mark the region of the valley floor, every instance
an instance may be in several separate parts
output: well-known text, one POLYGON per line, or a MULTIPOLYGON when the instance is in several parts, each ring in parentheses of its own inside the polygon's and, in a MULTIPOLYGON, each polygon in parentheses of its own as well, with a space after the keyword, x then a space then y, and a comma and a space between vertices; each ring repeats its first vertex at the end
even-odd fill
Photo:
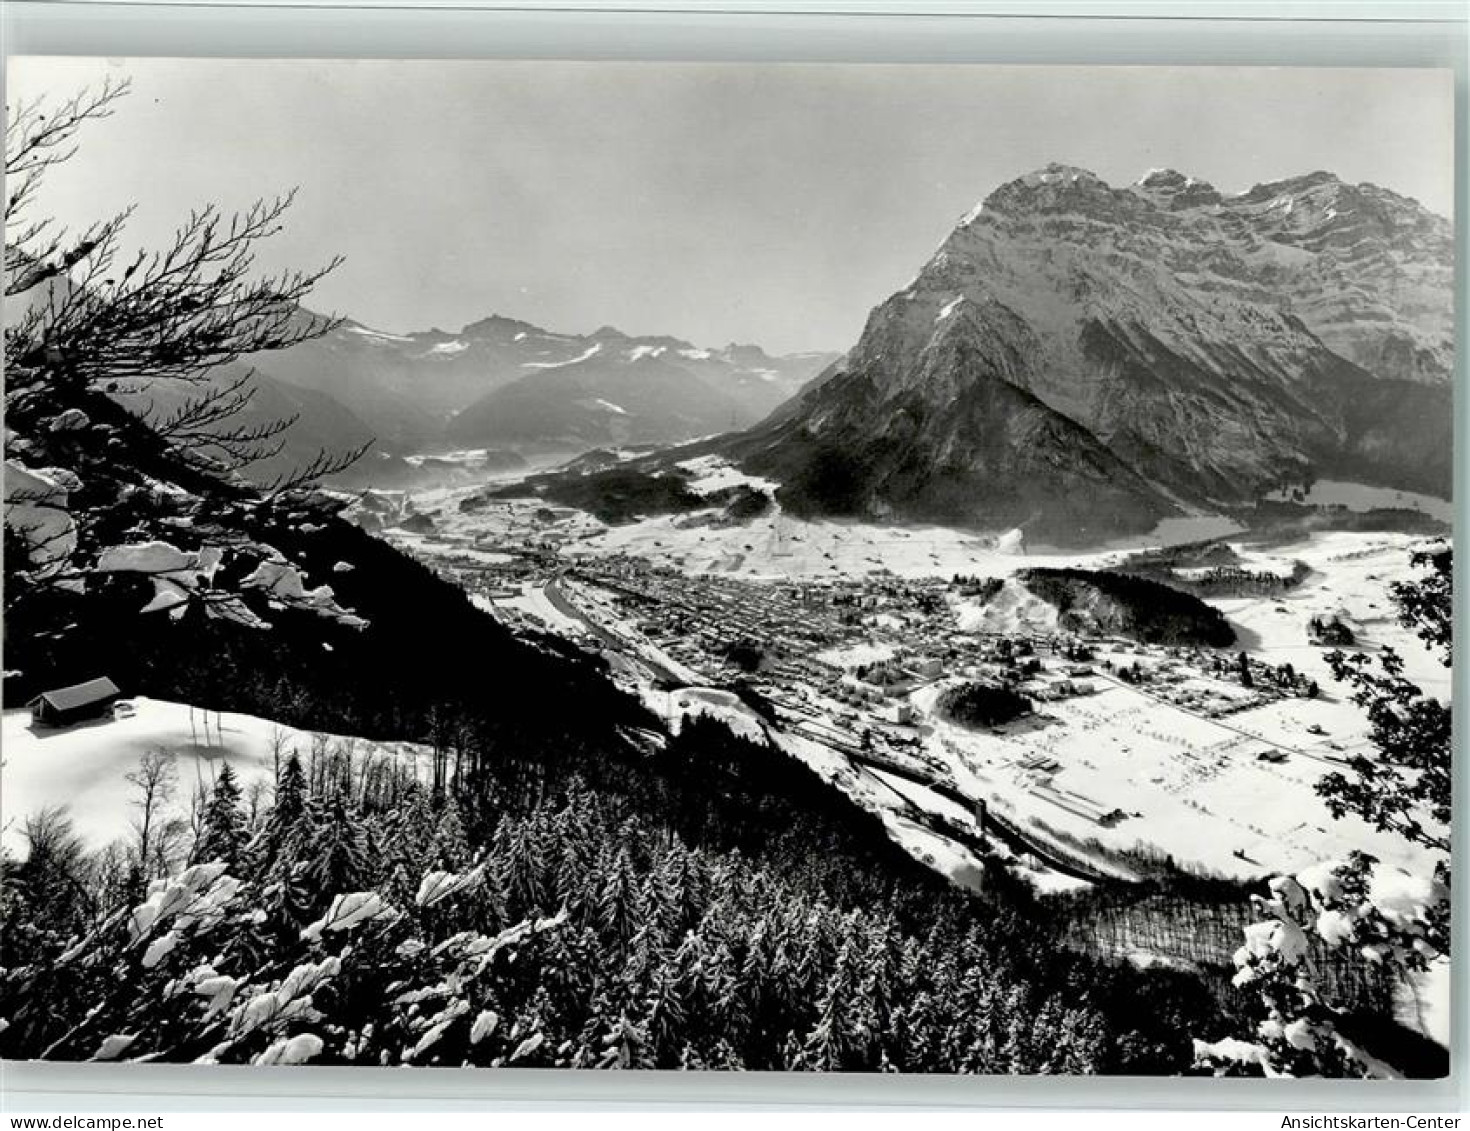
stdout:
MULTIPOLYGON (((1405 868, 1418 862, 1415 851, 1352 820, 1333 821, 1314 793, 1315 782, 1367 747, 1364 717, 1333 683, 1323 648, 1306 637, 1310 617, 1335 615, 1354 626, 1361 649, 1395 648, 1405 657, 1408 674, 1434 695, 1449 696, 1449 674, 1394 618, 1387 586, 1407 571, 1411 536, 1374 533, 1318 533, 1292 544, 1235 543, 1243 568, 1286 575, 1297 561, 1311 570, 1303 583, 1276 595, 1216 599, 1254 663, 1291 666, 1323 689, 1317 698, 1251 692, 1176 649, 1099 640, 1080 694, 1047 693, 1065 683, 1069 664, 1043 653, 1038 712, 1010 726, 976 733, 943 722, 934 707, 941 689, 963 676, 963 656, 1003 636, 1041 640, 1056 632, 1055 609, 1010 583, 986 603, 949 594, 939 617, 917 615, 909 598, 927 584, 938 591, 954 574, 1006 578, 1030 566, 1115 567, 1125 551, 1027 553, 1021 538, 990 538, 956 530, 799 521, 777 511, 741 526, 711 526, 698 515, 654 518, 610 528, 579 512, 512 498, 461 511, 465 491, 415 496, 412 510, 433 516, 433 530, 386 535, 462 581, 482 606, 514 624, 561 634, 615 657, 615 672, 660 710, 666 685, 723 686, 740 674, 719 656, 719 646, 741 636, 802 659, 751 677, 779 714, 767 732, 884 817, 920 854, 936 855, 904 822, 935 811, 934 797, 879 779, 854 752, 869 748, 972 800, 1052 849, 1087 860, 1106 875, 1131 876, 1128 854, 1164 858, 1193 871, 1250 880, 1363 848, 1405 868), (934 676, 894 698, 862 703, 850 693, 858 667, 891 656, 906 664, 944 657, 934 676), (849 625, 826 609, 799 630, 786 626, 806 616, 798 601, 855 601, 864 613, 849 625), (1126 683, 1112 673, 1135 663, 1157 674, 1145 686, 1126 683), (490 565, 486 554, 511 554, 516 563, 490 565)), ((949 840, 947 872, 962 868, 966 848, 949 840)), ((1042 885, 1064 883, 1043 867, 1042 885)))

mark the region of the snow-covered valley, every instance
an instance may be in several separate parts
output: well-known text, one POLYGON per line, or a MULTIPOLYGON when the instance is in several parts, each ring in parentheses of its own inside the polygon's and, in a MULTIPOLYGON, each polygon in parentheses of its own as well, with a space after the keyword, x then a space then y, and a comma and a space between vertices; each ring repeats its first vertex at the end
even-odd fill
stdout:
MULTIPOLYGON (((1312 618, 1337 618, 1356 627, 1358 646, 1371 652, 1391 647, 1404 657, 1407 673, 1431 694, 1449 697, 1449 673, 1395 617, 1387 586, 1406 573, 1415 537, 1394 533, 1317 532, 1269 543, 1238 532, 1224 541, 1241 570, 1284 579, 1296 569, 1305 579, 1269 594, 1210 598, 1228 621, 1251 662, 1292 671, 1323 688, 1319 697, 1253 696, 1168 649, 1116 640, 1097 643, 1083 694, 1051 697, 1021 724, 975 733, 945 722, 934 707, 941 690, 962 680, 981 641, 1007 635, 1039 640, 1060 633, 1056 609, 1009 578, 1034 567, 1118 568, 1137 550, 1190 541, 1205 527, 1178 527, 1085 554, 1026 547, 1024 538, 931 527, 800 520, 774 509, 741 525, 713 525, 690 515, 658 516, 611 527, 572 508, 547 508, 533 499, 484 499, 462 489, 419 494, 404 508, 430 520, 413 533, 389 527, 383 535, 459 578, 494 613, 602 650, 644 659, 615 670, 664 714, 674 693, 656 689, 650 671, 676 671, 685 684, 718 686, 733 674, 717 657, 660 637, 645 605, 630 604, 615 575, 628 570, 673 594, 682 586, 730 587, 737 606, 793 586, 870 595, 871 614, 814 650, 815 668, 790 683, 767 674, 755 684, 833 730, 837 753, 786 720, 771 733, 848 792, 894 821, 925 797, 903 796, 840 754, 864 733, 911 733, 930 771, 1054 848, 1101 861, 1136 852, 1203 873, 1251 879, 1362 849, 1405 867, 1420 863, 1418 851, 1353 819, 1332 820, 1315 791, 1317 780, 1368 749, 1366 719, 1332 678, 1325 647, 1308 639, 1312 618), (896 732, 873 703, 855 708, 842 701, 841 673, 884 661, 908 662, 928 656, 940 664, 940 677, 898 699, 914 721, 896 732), (999 592, 984 599, 951 596, 940 619, 920 617, 899 595, 904 585, 944 587, 955 576, 1002 580, 999 592), (1132 685, 1110 673, 1133 664, 1157 671, 1156 684, 1132 685), (612 637, 595 638, 568 608, 578 607, 612 637), (546 600, 549 578, 571 603, 546 600), (509 554, 512 565, 486 565, 486 554, 509 554), (1200 705, 1235 699, 1222 716, 1200 705)), ((769 485, 706 457, 688 468, 702 486, 769 485)), ((757 630, 696 619, 691 627, 728 639, 757 630)))

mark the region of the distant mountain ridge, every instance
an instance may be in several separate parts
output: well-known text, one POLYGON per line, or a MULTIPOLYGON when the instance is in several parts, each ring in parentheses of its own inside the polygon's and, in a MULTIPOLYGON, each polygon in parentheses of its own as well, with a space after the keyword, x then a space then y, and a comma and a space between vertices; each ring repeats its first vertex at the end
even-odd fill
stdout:
POLYGON ((324 336, 258 360, 261 371, 275 381, 334 399, 370 429, 384 451, 396 454, 480 446, 526 451, 573 450, 625 442, 674 443, 755 423, 796 392, 804 382, 833 360, 836 354, 798 354, 774 358, 752 344, 705 349, 671 336, 629 336, 607 325, 588 335, 557 333, 520 320, 493 315, 452 333, 438 329, 404 334, 387 333, 348 319, 324 336))
POLYGON ((1225 196, 1203 181, 1161 169, 1120 190, 1081 168, 1055 164, 1002 185, 960 223, 911 284, 875 308, 856 347, 827 376, 757 427, 718 441, 713 448, 784 484, 778 496, 793 513, 904 517, 982 527, 1025 525, 1044 539, 1081 541, 1150 528, 1164 515, 1245 505, 1273 486, 1320 477, 1346 478, 1448 497, 1452 463, 1453 243, 1450 224, 1406 197, 1318 172, 1225 196))

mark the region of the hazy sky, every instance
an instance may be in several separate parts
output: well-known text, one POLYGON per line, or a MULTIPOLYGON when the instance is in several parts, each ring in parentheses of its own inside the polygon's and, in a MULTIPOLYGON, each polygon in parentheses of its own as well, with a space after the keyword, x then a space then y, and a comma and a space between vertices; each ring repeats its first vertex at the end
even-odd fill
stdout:
POLYGON ((1114 184, 1132 183, 1151 167, 1173 167, 1230 191, 1319 168, 1393 188, 1448 216, 1452 207, 1452 96, 1449 72, 1393 70, 645 64, 623 63, 11 59, 7 100, 68 92, 110 74, 133 76, 133 91, 112 118, 87 129, 79 155, 52 178, 42 203, 71 224, 139 203, 130 234, 137 242, 159 243, 190 207, 213 200, 231 207, 298 185, 299 201, 263 261, 269 266, 312 265, 341 252, 347 263, 320 287, 314 304, 384 329, 455 328, 494 312, 583 333, 607 322, 631 333, 670 333, 707 345, 750 340, 776 351, 849 347, 873 306, 908 281, 966 210, 1003 182, 1054 160, 1084 166, 1114 184))

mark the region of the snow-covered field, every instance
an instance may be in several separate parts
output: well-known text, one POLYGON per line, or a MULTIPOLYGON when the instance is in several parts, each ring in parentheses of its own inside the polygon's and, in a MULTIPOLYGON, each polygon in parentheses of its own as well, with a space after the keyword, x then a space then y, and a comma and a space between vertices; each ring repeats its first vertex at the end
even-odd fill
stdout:
POLYGON ((525 585, 517 597, 498 598, 493 602, 484 602, 481 607, 489 606, 488 611, 494 612, 496 608, 517 609, 545 627, 549 631, 574 639, 580 639, 586 635, 586 626, 580 622, 564 613, 546 597, 544 585, 525 585))
MULTIPOLYGON (((1271 731, 1299 749, 1278 764, 1258 758, 1276 747, 1237 731, 1254 723, 1251 711, 1219 722, 1195 716, 1124 685, 1112 685, 1093 695, 1045 705, 1038 718, 1006 728, 999 734, 976 735, 940 723, 937 733, 952 744, 957 779, 971 778, 978 793, 1004 801, 1011 819, 1117 849, 1141 848, 1172 856, 1182 864, 1244 878, 1298 868, 1360 848, 1398 864, 1413 863, 1418 855, 1396 838, 1380 834, 1354 820, 1333 821, 1312 789, 1323 774, 1340 767, 1325 759, 1327 739, 1315 739, 1299 727, 1271 731), (1025 766, 1038 755, 1056 762, 1054 770, 1038 771, 1025 766), (1117 810, 1122 815, 1110 824, 1098 819, 1117 810)), ((1296 700, 1304 719, 1330 717, 1334 705, 1296 700)))
MULTIPOLYGON (((1273 664, 1288 663, 1318 681, 1324 692, 1318 699, 1284 698, 1214 720, 1162 701, 1145 687, 1128 686, 1098 674, 1096 693, 1040 705, 1037 715, 991 733, 973 733, 936 720, 930 747, 950 761, 959 779, 1006 806, 1008 817, 1118 849, 1143 848, 1170 855, 1182 863, 1244 878, 1297 868, 1360 848, 1405 868, 1422 863, 1420 851, 1353 818, 1331 819, 1313 786, 1355 752, 1369 750, 1364 713, 1346 698, 1328 668, 1325 649, 1307 642, 1305 623, 1315 614, 1336 612, 1350 618, 1367 653, 1390 645, 1404 657, 1407 671, 1427 692, 1444 698, 1450 694, 1449 671, 1394 618, 1386 587, 1406 575, 1411 537, 1388 534, 1332 533, 1264 551, 1240 547, 1249 569, 1265 569, 1296 558, 1314 570, 1304 584, 1282 596, 1213 600, 1231 619, 1251 656, 1273 664), (1035 768, 1037 758, 1051 759, 1055 768, 1035 768), (1097 819, 1116 810, 1123 814, 1110 823, 1097 819)), ((938 687, 917 693, 916 704, 931 711, 938 687)), ((1134 659, 1130 653, 1109 657, 1123 665, 1134 659)))
MULTIPOLYGON (((626 553, 691 573, 721 573, 754 578, 791 577, 850 577, 885 570, 906 578, 960 573, 1007 574, 1025 565, 1078 564, 1078 554, 1022 555, 1002 549, 998 539, 943 527, 900 527, 852 522, 800 520, 776 511, 744 525, 728 527, 691 526, 680 516, 664 516, 606 529, 576 543, 575 551, 594 554, 626 553)), ((1102 560, 1094 554, 1084 560, 1102 560)))
POLYGON ((471 449, 456 449, 415 453, 404 457, 405 462, 417 467, 429 462, 456 465, 468 472, 474 472, 482 483, 521 478, 539 468, 554 465, 554 459, 544 458, 537 460, 528 459, 524 464, 516 467, 485 467, 492 454, 492 449, 475 448, 471 449))
MULTIPOLYGON (((413 512, 435 514, 435 538, 460 544, 538 534, 555 536, 569 553, 599 555, 626 553, 691 573, 717 572, 750 577, 820 577, 857 576, 883 569, 901 576, 945 576, 957 573, 1004 576, 1026 566, 1107 567, 1130 551, 1240 533, 1240 524, 1221 516, 1194 514, 1168 518, 1147 534, 1118 540, 1088 553, 1026 544, 1023 531, 972 532, 938 526, 886 525, 840 520, 802 520, 784 513, 778 504, 768 513, 740 526, 712 526, 697 521, 698 515, 663 515, 612 527, 580 512, 563 511, 549 524, 532 516, 546 505, 536 498, 492 500, 470 512, 460 512, 457 505, 478 488, 461 486, 421 491, 412 495, 413 512)), ((1323 480, 1315 485, 1308 501, 1360 510, 1371 506, 1410 507, 1447 521, 1453 505, 1432 497, 1323 480)), ((706 493, 742 484, 771 492, 777 484, 745 473, 718 456, 703 456, 683 461, 679 467, 692 475, 691 487, 706 493)), ((1310 546, 1343 536, 1407 545, 1407 536, 1366 534, 1312 536, 1310 546)), ((513 479, 525 471, 495 478, 513 479)), ((1289 552, 1277 549, 1278 560, 1289 552)))
POLYGON ((737 486, 748 486, 756 489, 772 492, 780 485, 773 480, 749 475, 736 468, 727 461, 715 456, 704 456, 681 461, 677 466, 694 476, 689 483, 689 489, 703 495, 737 486))
POLYGON ((1297 559, 1311 567, 1315 574, 1282 598, 1212 598, 1210 603, 1223 611, 1243 637, 1242 643, 1253 655, 1274 664, 1288 662, 1316 677, 1326 688, 1331 677, 1323 657, 1326 651, 1308 643, 1302 627, 1312 615, 1340 614, 1357 628, 1360 649, 1371 652, 1388 644, 1405 659, 1406 673, 1427 691, 1444 699, 1450 695, 1450 673, 1397 621, 1388 586, 1410 575, 1408 562, 1411 549, 1424 541, 1407 535, 1349 532, 1318 533, 1302 541, 1273 546, 1267 551, 1244 545, 1237 549, 1247 569, 1282 571, 1282 564, 1297 559))
MULTIPOLYGON (((130 834, 135 789, 126 779, 146 753, 160 751, 176 755, 177 795, 173 804, 186 813, 190 796, 198 784, 208 785, 224 763, 231 766, 247 793, 252 782, 271 779, 278 748, 283 761, 294 751, 305 761, 313 748, 314 735, 255 716, 231 713, 206 713, 180 703, 141 697, 125 701, 133 707, 131 715, 64 728, 32 727, 29 710, 6 710, 0 727, 0 825, 6 850, 25 855, 24 821, 27 816, 49 806, 65 806, 86 846, 95 850, 130 834)), ((327 743, 350 742, 359 757, 427 758, 427 748, 408 743, 381 743, 326 735, 327 743)))
POLYGON ((735 734, 754 742, 765 742, 768 736, 766 726, 758 714, 731 692, 716 688, 686 687, 667 692, 648 690, 643 697, 649 706, 660 713, 673 724, 681 725, 684 718, 702 715, 720 720, 735 734))
MULTIPOLYGON (((1003 576, 1026 566, 1073 566, 1101 568, 1117 562, 1125 552, 1230 534, 1240 529, 1238 523, 1213 515, 1187 515, 1164 520, 1151 532, 1085 553, 1026 545, 1023 531, 972 532, 939 526, 887 525, 841 520, 803 520, 785 514, 777 503, 767 514, 735 526, 708 525, 699 514, 662 515, 611 527, 582 512, 564 511, 550 524, 533 517, 547 505, 537 498, 491 500, 469 512, 460 512, 459 503, 478 489, 461 486, 420 491, 412 495, 413 512, 434 514, 435 530, 426 541, 460 545, 529 537, 555 538, 567 553, 595 555, 628 554, 690 573, 721 573, 752 578, 799 577, 852 577, 883 570, 905 577, 948 576, 956 573, 1003 576)), ((702 456, 681 462, 695 490, 706 493, 742 484, 768 491, 775 489, 775 482, 746 474, 718 456, 702 456)), ((412 537, 394 530, 393 539, 406 542, 412 537)))

